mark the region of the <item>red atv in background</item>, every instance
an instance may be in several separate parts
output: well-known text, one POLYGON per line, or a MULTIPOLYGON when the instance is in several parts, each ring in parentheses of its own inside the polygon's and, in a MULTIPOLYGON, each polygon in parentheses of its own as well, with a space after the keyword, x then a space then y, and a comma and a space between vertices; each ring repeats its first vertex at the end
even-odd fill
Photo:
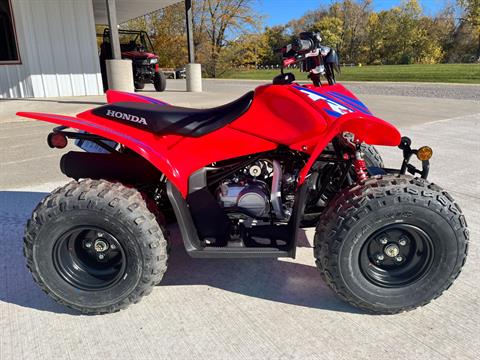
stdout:
POLYGON ((416 308, 441 295, 459 274, 467 256, 468 233, 465 217, 451 196, 441 188, 427 181, 432 150, 426 146, 412 150, 410 138, 402 137, 394 126, 372 115, 366 106, 342 85, 335 84, 334 71, 338 64, 335 51, 321 45, 319 34, 303 33, 299 39, 282 50, 287 65, 299 61, 305 70, 310 72, 314 85, 295 84, 294 75, 281 72, 272 85, 262 85, 233 102, 213 109, 193 109, 174 106, 141 95, 107 91, 108 104, 71 116, 22 112, 17 115, 61 125, 47 137, 51 148, 65 148, 68 138, 77 139, 88 152, 69 152, 62 157, 60 166, 63 173, 74 180, 53 192, 38 205, 27 225, 24 240, 25 257, 34 279, 45 292, 60 303, 89 314, 114 312, 137 302, 160 282, 167 268, 170 245, 165 225, 173 221, 178 224, 187 254, 197 258, 261 258, 295 257, 298 227, 315 224, 314 254, 320 274, 335 293, 354 306, 379 314, 392 314, 416 308), (404 157, 400 169, 386 169, 372 145, 399 146, 404 157), (320 75, 326 75, 329 85, 320 85, 320 75), (419 168, 410 161, 418 158, 419 168))
MULTIPOLYGON (((132 60, 135 89, 139 90, 143 89, 146 83, 153 83, 155 90, 161 92, 165 90, 166 86, 166 76, 159 68, 158 57, 154 52, 152 44, 148 35, 145 31, 125 30, 118 30, 119 34, 122 59, 128 59, 132 60)), ((101 36, 102 40, 100 47, 100 53, 99 57, 101 67, 101 71, 105 92, 108 88, 108 81, 106 73, 106 60, 112 59, 112 55, 110 39, 110 32, 107 27, 101 36)))

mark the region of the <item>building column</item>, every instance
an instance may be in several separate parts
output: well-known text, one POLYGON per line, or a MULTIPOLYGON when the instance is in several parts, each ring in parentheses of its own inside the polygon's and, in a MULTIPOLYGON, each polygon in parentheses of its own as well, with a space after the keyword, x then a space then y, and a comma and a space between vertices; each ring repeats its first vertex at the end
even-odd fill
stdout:
POLYGON ((193 35, 193 21, 192 0, 185 0, 186 24, 187 37, 188 49, 188 57, 189 63, 186 67, 186 74, 187 92, 202 92, 202 80, 201 65, 196 63, 195 62, 195 53, 193 35))
POLYGON ((106 0, 107 11, 108 15, 110 40, 112 55, 112 60, 106 60, 106 66, 108 85, 108 89, 121 91, 132 92, 134 91, 134 86, 132 61, 128 59, 122 60, 121 55, 121 50, 118 29, 116 6, 116 0, 106 0))

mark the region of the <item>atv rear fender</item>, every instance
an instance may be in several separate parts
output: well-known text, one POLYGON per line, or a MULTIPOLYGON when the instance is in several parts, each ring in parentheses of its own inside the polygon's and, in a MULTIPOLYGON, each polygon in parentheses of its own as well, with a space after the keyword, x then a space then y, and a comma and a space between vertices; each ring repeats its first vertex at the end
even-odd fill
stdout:
MULTIPOLYGON (((315 146, 308 161, 300 173, 299 185, 303 184, 311 168, 317 159, 334 137, 345 132, 353 133, 356 140, 372 145, 395 146, 399 146, 401 139, 401 135, 398 129, 390 123, 376 117, 366 114, 356 112, 346 114, 331 123, 325 133, 315 139, 315 146)), ((293 148, 300 148, 304 145, 297 144, 293 148)))
POLYGON ((28 112, 17 112, 18 116, 34 119, 61 125, 88 132, 122 144, 133 151, 137 153, 151 163, 169 179, 177 188, 182 189, 183 182, 177 169, 171 163, 165 155, 166 150, 159 146, 158 137, 154 134, 104 119, 100 121, 96 121, 95 117, 88 111, 77 116, 79 117, 71 117, 62 115, 28 112), (92 120, 86 119, 91 118, 92 120))

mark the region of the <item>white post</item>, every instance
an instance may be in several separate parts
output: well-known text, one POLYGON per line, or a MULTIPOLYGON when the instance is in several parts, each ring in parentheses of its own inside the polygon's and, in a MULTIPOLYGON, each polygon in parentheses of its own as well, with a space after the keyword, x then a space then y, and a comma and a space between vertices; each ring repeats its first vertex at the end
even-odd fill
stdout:
POLYGON ((202 92, 202 83, 201 64, 195 63, 190 63, 186 65, 186 75, 187 91, 190 92, 202 92))
POLYGON ((113 59, 111 60, 106 60, 106 67, 108 83, 108 88, 112 90, 122 91, 129 92, 134 92, 134 85, 133 76, 132 61, 127 59, 123 60, 119 59, 113 59))
POLYGON ((187 92, 202 92, 202 78, 201 65, 196 63, 195 62, 195 57, 193 35, 193 23, 192 4, 192 0, 185 0, 186 22, 188 52, 189 64, 186 65, 186 74, 187 92))
POLYGON ((116 13, 116 0, 106 0, 109 25, 109 33, 112 52, 112 60, 106 60, 106 66, 108 85, 108 89, 130 92, 134 92, 133 69, 131 60, 121 60, 121 51, 118 30, 118 25, 116 13))

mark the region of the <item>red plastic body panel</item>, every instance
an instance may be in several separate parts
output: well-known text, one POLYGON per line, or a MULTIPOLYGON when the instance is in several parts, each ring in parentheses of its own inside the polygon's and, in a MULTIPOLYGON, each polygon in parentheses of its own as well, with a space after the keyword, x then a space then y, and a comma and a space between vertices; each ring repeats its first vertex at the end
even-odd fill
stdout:
POLYGON ((123 58, 134 59, 142 59, 146 58, 149 59, 153 58, 157 58, 156 54, 140 51, 128 51, 126 52, 122 52, 122 56, 123 58))
POLYGON ((231 127, 274 142, 279 144, 288 146, 301 140, 317 136, 325 131, 327 123, 324 117, 312 103, 306 102, 304 98, 292 86, 273 85, 257 87, 255 94, 255 98, 249 111, 231 124, 231 127))
MULTIPOLYGON (((121 123, 96 116, 90 111, 83 112, 76 117, 48 114, 20 112, 19 116, 31 118, 63 125, 93 133, 120 143, 141 155, 155 166, 186 196, 188 191, 188 179, 193 172, 214 162, 271 150, 281 145, 310 154, 310 158, 300 175, 300 184, 304 181, 313 164, 322 151, 337 134, 344 132, 353 133, 358 140, 374 145, 386 145, 395 146, 400 143, 400 134, 394 126, 372 115, 366 107, 350 92, 341 85, 316 87, 293 84, 284 86, 276 85, 259 86, 256 90, 253 102, 249 110, 227 126, 201 137, 189 137, 174 135, 158 135, 121 123)), ((164 102, 141 95, 112 91, 107 91, 107 102, 145 102, 166 106, 164 102)))

